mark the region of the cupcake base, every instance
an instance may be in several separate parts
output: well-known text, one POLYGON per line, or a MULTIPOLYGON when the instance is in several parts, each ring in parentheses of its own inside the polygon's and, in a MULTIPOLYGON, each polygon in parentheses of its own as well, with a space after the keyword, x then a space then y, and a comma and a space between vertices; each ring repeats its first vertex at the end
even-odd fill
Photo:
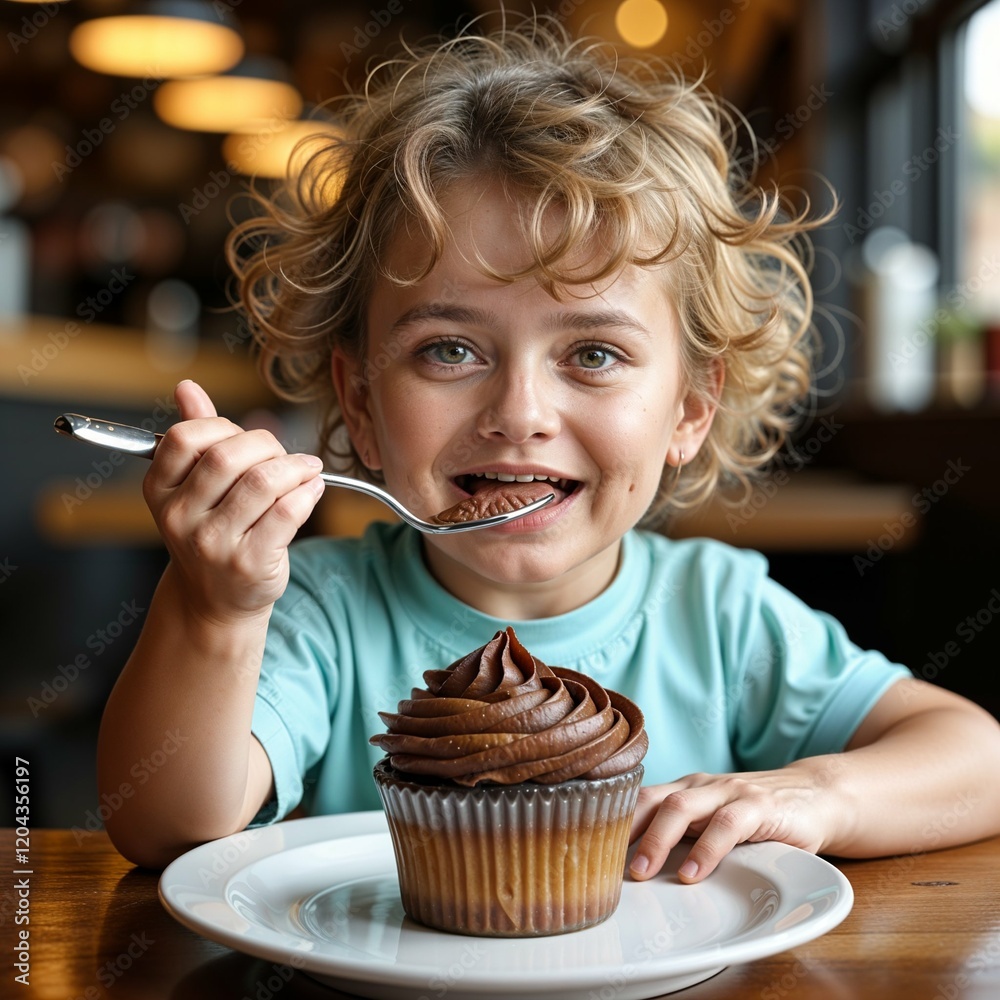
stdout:
POLYGON ((624 774, 598 780, 579 779, 549 786, 534 784, 469 788, 418 780, 394 770, 385 759, 374 770, 392 837, 404 910, 412 918, 433 928, 470 935, 519 937, 565 933, 598 924, 613 913, 620 899, 629 832, 643 772, 641 765, 624 774))

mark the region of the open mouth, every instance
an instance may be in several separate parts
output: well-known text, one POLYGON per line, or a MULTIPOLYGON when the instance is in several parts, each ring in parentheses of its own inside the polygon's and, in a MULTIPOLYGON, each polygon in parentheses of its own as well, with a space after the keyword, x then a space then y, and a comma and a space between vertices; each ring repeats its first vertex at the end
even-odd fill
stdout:
POLYGON ((546 476, 524 475, 519 476, 503 473, 489 472, 481 474, 463 474, 454 479, 455 485, 466 495, 459 503, 436 516, 435 520, 441 523, 457 523, 491 516, 516 510, 553 493, 556 499, 549 505, 555 507, 583 485, 580 481, 546 476))
POLYGON ((454 481, 460 490, 473 497, 484 497, 488 495, 503 496, 520 501, 522 506, 551 493, 555 494, 554 505, 560 502, 582 485, 579 481, 544 476, 526 475, 516 476, 509 474, 488 472, 483 474, 469 474, 456 477, 454 481))

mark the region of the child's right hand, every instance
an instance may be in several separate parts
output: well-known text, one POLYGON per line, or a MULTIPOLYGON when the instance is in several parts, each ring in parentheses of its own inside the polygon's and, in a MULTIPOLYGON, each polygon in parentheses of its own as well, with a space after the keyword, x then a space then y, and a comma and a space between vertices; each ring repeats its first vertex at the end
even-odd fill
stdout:
POLYGON ((229 420, 218 416, 209 395, 197 384, 187 379, 174 390, 182 421, 169 428, 160 443, 144 483, 144 495, 169 552, 182 601, 197 617, 223 625, 269 615, 272 603, 284 592, 288 578, 288 546, 325 490, 317 474, 323 463, 315 456, 289 454, 268 430, 244 431, 229 420))

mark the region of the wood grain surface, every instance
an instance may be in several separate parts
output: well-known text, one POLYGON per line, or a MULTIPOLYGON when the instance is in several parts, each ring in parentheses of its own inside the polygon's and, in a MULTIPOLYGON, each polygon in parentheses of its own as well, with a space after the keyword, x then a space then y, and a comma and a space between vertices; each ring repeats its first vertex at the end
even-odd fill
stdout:
MULTIPOLYGON (((30 858, 30 988, 15 983, 12 957, 16 935, 16 876, 5 876, 0 892, 0 931, 4 953, 0 997, 29 997, 40 1000, 302 1000, 337 1000, 347 995, 317 984, 300 971, 233 952, 182 927, 164 910, 157 896, 158 873, 134 868, 116 852, 103 832, 32 830, 30 858)), ((680 1000, 835 1000, 997 1000, 1000 996, 1000 838, 960 848, 863 862, 835 861, 853 884, 856 904, 840 926, 812 942, 769 958, 727 968, 712 979, 673 995, 680 1000)), ((8 872, 14 868, 14 831, 0 830, 0 855, 8 872)))

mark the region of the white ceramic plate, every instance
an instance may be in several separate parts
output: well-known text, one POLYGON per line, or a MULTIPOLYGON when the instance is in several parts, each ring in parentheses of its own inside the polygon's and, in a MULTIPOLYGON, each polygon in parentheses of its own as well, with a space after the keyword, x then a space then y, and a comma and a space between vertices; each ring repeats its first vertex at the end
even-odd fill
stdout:
POLYGON ((845 876, 826 861, 799 849, 775 843, 743 845, 734 850, 708 879, 695 886, 681 885, 673 875, 685 852, 674 852, 664 873, 643 884, 626 879, 618 909, 606 922, 583 931, 541 938, 479 938, 429 930, 406 917, 401 906, 391 843, 382 812, 365 812, 285 822, 207 843, 177 859, 162 873, 159 897, 173 917, 200 934, 242 952, 290 965, 337 989, 378 1000, 467 1000, 535 997, 634 1000, 659 996, 707 979, 728 965, 769 956, 820 936, 840 923, 851 909, 854 894, 845 876))

